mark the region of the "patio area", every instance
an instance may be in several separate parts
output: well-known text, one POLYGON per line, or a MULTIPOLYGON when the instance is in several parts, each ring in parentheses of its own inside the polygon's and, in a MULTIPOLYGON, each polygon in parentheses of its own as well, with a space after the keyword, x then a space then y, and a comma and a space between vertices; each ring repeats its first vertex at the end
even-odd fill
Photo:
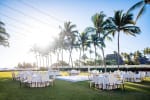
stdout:
POLYGON ((85 76, 77 75, 75 76, 57 76, 56 79, 63 80, 71 82, 75 82, 84 81, 90 80, 88 78, 88 76, 85 76))

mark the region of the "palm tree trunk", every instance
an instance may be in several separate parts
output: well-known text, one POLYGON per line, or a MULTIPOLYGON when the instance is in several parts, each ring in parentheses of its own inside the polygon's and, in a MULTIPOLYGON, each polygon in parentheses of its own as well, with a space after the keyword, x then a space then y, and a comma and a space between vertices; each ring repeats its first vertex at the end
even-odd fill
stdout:
POLYGON ((71 67, 73 68, 72 55, 72 47, 69 51, 69 65, 71 60, 71 67))
POLYGON ((57 55, 56 67, 57 68, 58 68, 59 58, 59 53, 60 52, 56 51, 57 55))
MULTIPOLYGON (((84 57, 84 46, 83 48, 83 55, 84 57)), ((83 56, 84 63, 85 66, 85 59, 83 56)))
POLYGON ((39 67, 41 67, 41 57, 39 53, 39 67))
POLYGON ((44 61, 44 66, 46 69, 47 63, 47 61, 46 56, 43 57, 44 61))
POLYGON ((47 66, 46 66, 48 69, 49 65, 49 57, 50 56, 46 55, 47 62, 47 66))
POLYGON ((47 66, 49 69, 49 53, 47 56, 48 66, 47 66))
POLYGON ((44 66, 44 57, 42 55, 43 64, 43 68, 44 66))
POLYGON ((80 63, 81 53, 81 49, 80 47, 79 59, 79 63, 78 61, 79 65, 79 69, 81 67, 80 63))
POLYGON ((70 53, 71 65, 73 69, 73 65, 72 56, 72 47, 70 53))
POLYGON ((91 47, 90 49, 90 61, 91 59, 91 47))
POLYGON ((101 47, 103 58, 103 65, 105 69, 105 72, 107 72, 106 63, 104 53, 104 49, 101 47))
POLYGON ((71 56, 71 63, 73 69, 73 65, 72 56, 72 52, 70 56, 71 56))
POLYGON ((63 48, 62 50, 62 69, 63 67, 63 48))
POLYGON ((70 49, 68 50, 69 52, 69 60, 68 63, 70 67, 70 49))
POLYGON ((96 66, 96 46, 94 44, 95 52, 95 68, 96 66))
POLYGON ((37 56, 38 56, 35 52, 36 62, 37 68, 38 70, 38 60, 37 56))
POLYGON ((50 51, 50 63, 52 66, 52 56, 50 51))
POLYGON ((119 71, 119 66, 120 58, 119 60, 120 50, 120 44, 119 43, 120 31, 118 31, 118 51, 117 62, 118 69, 119 71))

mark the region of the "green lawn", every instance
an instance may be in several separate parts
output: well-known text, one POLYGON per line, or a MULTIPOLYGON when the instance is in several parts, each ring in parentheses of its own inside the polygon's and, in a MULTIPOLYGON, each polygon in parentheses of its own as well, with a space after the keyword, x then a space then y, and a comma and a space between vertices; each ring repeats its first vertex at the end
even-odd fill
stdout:
POLYGON ((19 82, 11 80, 11 79, 10 75, 6 74, 8 75, 7 77, 1 76, 2 74, 0 71, 0 100, 150 100, 150 78, 147 78, 144 82, 140 83, 131 83, 127 82, 125 85, 125 91, 120 90, 122 89, 117 90, 109 91, 98 90, 93 88, 89 88, 89 85, 88 81, 73 83, 60 80, 56 80, 55 83, 54 87, 38 88, 33 88, 21 87, 20 89, 19 82))

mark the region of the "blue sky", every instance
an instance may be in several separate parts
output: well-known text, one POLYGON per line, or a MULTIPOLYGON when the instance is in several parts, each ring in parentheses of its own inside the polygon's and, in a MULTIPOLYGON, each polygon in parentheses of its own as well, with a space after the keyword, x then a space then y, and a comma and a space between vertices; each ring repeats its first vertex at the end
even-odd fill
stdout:
MULTIPOLYGON (((29 51, 32 46, 34 43, 38 43, 42 45, 52 41, 53 37, 57 36, 57 34, 60 31, 59 26, 60 25, 62 26, 64 21, 72 21, 72 23, 77 25, 77 29, 81 32, 88 26, 92 26, 91 17, 93 15, 102 11, 107 15, 107 17, 113 16, 115 10, 123 10, 125 11, 134 4, 141 0, 0 0, 0 20, 4 22, 7 25, 5 26, 7 31, 10 35, 11 36, 9 40, 10 42, 10 46, 9 48, 5 48, 2 46, 0 46, 0 68, 7 67, 12 67, 16 66, 18 62, 22 62, 24 61, 29 62, 33 62, 35 61, 34 57, 30 51, 29 51), (40 11, 34 9, 24 4, 25 3, 34 6, 34 7, 39 9, 40 11), (43 13, 39 12, 41 11, 45 13, 43 13), (49 16, 45 15, 48 14, 49 16)), ((133 52, 137 50, 142 50, 146 47, 150 47, 150 43, 149 34, 150 30, 149 25, 150 27, 149 18, 150 14, 149 9, 150 11, 150 6, 147 6, 147 10, 143 16, 139 19, 137 24, 141 29, 142 30, 141 34, 134 37, 121 34, 120 43, 121 52, 133 52)), ((116 37, 115 37, 112 42, 106 42, 107 47, 105 49, 106 54, 111 53, 113 53, 113 51, 117 51, 117 42, 116 37)), ((134 14, 136 15, 136 10, 134 14)))

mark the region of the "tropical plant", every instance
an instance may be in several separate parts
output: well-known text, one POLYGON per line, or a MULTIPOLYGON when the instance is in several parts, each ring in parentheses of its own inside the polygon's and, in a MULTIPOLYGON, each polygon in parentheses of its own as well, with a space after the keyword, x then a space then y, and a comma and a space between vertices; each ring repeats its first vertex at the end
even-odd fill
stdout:
MULTIPOLYGON (((52 44, 52 48, 53 52, 56 56, 56 63, 57 63, 60 61, 59 60, 60 48, 60 44, 61 46, 60 41, 58 37, 55 37, 53 43, 52 44)), ((57 67, 57 65, 58 64, 56 64, 56 69, 57 67)))
POLYGON ((35 43, 30 50, 32 52, 35 54, 36 64, 37 69, 38 68, 38 64, 39 64, 38 60, 38 56, 39 50, 38 52, 39 49, 37 45, 35 43))
POLYGON ((148 47, 146 49, 145 47, 143 51, 144 55, 150 55, 150 48, 148 47))
POLYGON ((97 47, 100 47, 100 42, 98 37, 97 34, 91 34, 91 38, 90 41, 91 39, 90 43, 93 44, 95 53, 95 67, 96 65, 97 52, 96 49, 97 51, 97 47))
MULTIPOLYGON (((78 43, 77 43, 80 50, 80 54, 79 54, 79 62, 81 58, 81 49, 82 49, 82 52, 83 54, 82 55, 84 55, 84 52, 86 48, 89 47, 89 36, 87 32, 78 33, 78 43)), ((86 62, 84 61, 84 62, 86 62)), ((85 59, 84 59, 85 60, 85 59)), ((80 65, 80 64, 79 65, 80 65)))
POLYGON ((48 54, 49 57, 48 58, 50 62, 50 65, 49 66, 53 65, 52 64, 52 54, 54 51, 53 45, 49 45, 48 48, 49 53, 48 54))
POLYGON ((120 35, 121 31, 126 34, 129 35, 136 36, 137 33, 138 35, 141 31, 140 28, 132 24, 134 24, 133 18, 133 14, 125 13, 124 14, 122 10, 118 10, 117 12, 116 10, 113 17, 109 17, 107 20, 107 25, 106 29, 108 29, 109 33, 112 33, 113 37, 117 32, 118 37, 117 35, 117 39, 118 45, 117 43, 118 47, 118 51, 117 49, 118 53, 118 57, 117 62, 118 68, 119 70, 119 63, 120 47, 120 35))
POLYGON ((135 64, 140 64, 140 58, 142 58, 142 53, 140 51, 136 51, 135 53, 134 51, 134 60, 135 64))
POLYGON ((135 22, 137 22, 137 21, 140 17, 145 11, 146 9, 146 5, 149 4, 150 4, 150 0, 142 0, 138 2, 131 7, 130 6, 129 10, 126 12, 129 13, 135 9, 138 8, 140 8, 140 10, 137 15, 135 22))
POLYGON ((69 57, 69 63, 71 59, 71 65, 73 69, 72 53, 72 51, 75 44, 75 42, 77 35, 78 31, 73 29, 76 28, 76 25, 71 23, 70 21, 64 23, 64 28, 62 30, 62 34, 64 34, 64 43, 68 50, 70 54, 69 57))
POLYGON ((126 53, 121 53, 121 55, 122 55, 124 59, 124 63, 126 64, 130 64, 131 62, 131 58, 130 54, 126 53))
POLYGON ((9 39, 9 35, 10 34, 6 33, 5 27, 4 29, 5 24, 4 23, 0 21, 0 45, 7 46, 9 46, 8 37, 9 39))
POLYGON ((105 32, 107 32, 106 28, 105 30, 106 23, 105 19, 104 19, 106 15, 102 12, 98 13, 96 13, 96 14, 92 16, 92 20, 94 27, 89 27, 86 29, 90 32, 93 32, 97 35, 93 35, 92 38, 93 39, 97 39, 93 41, 97 41, 99 44, 99 46, 102 52, 103 60, 103 64, 105 68, 105 73, 106 71, 106 63, 105 58, 104 49, 106 45, 105 44, 105 40, 107 39, 111 40, 111 39, 108 35, 110 34, 105 32))

